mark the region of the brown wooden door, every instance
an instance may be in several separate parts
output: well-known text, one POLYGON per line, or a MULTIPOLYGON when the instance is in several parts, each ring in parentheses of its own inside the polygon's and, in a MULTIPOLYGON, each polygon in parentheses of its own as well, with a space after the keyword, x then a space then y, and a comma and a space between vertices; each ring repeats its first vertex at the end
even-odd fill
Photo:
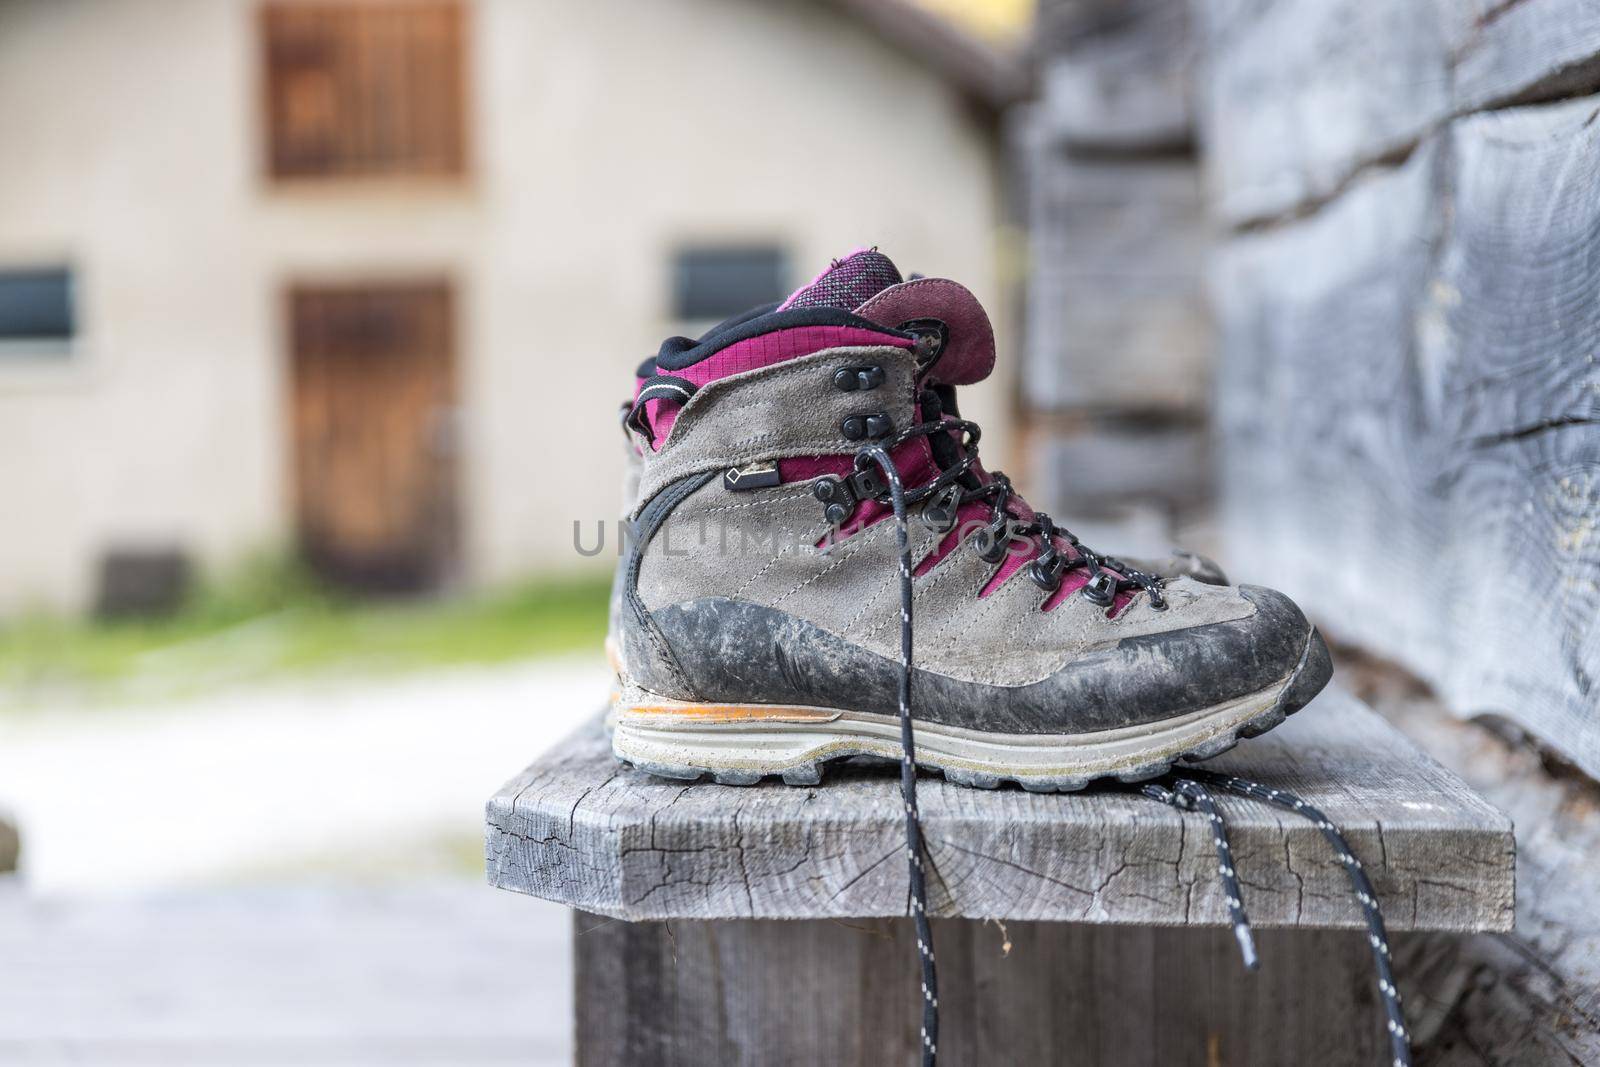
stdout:
POLYGON ((458 540, 452 292, 446 283, 292 287, 289 298, 292 357, 292 429, 297 523, 301 552, 320 574, 340 584, 376 591, 414 591, 435 587, 452 574, 458 540))

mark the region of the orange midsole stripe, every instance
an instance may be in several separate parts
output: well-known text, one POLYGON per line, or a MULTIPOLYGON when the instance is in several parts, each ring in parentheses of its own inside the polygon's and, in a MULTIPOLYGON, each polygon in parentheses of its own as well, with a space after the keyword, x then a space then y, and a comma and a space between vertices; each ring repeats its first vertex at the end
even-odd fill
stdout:
POLYGON ((720 722, 762 720, 809 721, 829 721, 837 717, 837 713, 819 709, 778 706, 702 704, 663 704, 659 705, 631 705, 625 709, 625 713, 631 715, 673 718, 692 718, 697 720, 720 722))

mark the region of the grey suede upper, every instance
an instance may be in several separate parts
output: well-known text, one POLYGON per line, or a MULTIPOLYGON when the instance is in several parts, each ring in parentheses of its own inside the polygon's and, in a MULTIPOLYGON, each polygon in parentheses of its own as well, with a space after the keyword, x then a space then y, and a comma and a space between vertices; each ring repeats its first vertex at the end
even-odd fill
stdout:
MULTIPOLYGON (((645 548, 637 582, 639 597, 649 610, 708 597, 727 597, 780 609, 882 656, 899 654, 898 552, 893 522, 882 521, 825 548, 816 547, 830 530, 809 481, 734 493, 715 477, 678 504, 658 534, 645 548)), ((984 563, 969 546, 961 546, 916 581, 915 656, 923 666, 962 680, 1015 687, 1039 681, 1076 656, 1127 637, 1248 617, 1255 609, 1236 590, 1180 579, 1167 585, 1168 611, 1155 611, 1143 595, 1111 620, 1091 602, 1073 595, 1049 612, 1039 610, 1047 596, 1020 570, 982 599, 978 594, 1000 565, 984 563)), ((863 407, 862 396, 896 395, 892 410, 899 426, 912 417, 911 366, 907 354, 891 349, 834 349, 794 361, 796 374, 775 373, 791 364, 725 379, 703 389, 685 407, 660 453, 646 457, 641 489, 644 500, 665 474, 722 468, 759 458, 815 454, 833 419, 863 407), (837 392, 828 385, 834 367, 859 363, 869 353, 892 375, 884 387, 866 394, 837 392), (755 414, 786 411, 802 426, 780 434, 766 431, 755 414), (853 403, 832 404, 832 396, 855 398, 853 403)), ((911 524, 913 559, 932 552, 940 538, 919 521, 911 524)), ((836 436, 824 450, 847 455, 859 445, 836 436)))
MULTIPOLYGON (((891 703, 901 637, 896 523, 886 519, 835 541, 811 480, 740 492, 726 488, 719 472, 754 461, 854 453, 863 443, 847 439, 838 425, 847 415, 884 410, 901 430, 915 420, 915 358, 901 348, 838 348, 710 383, 685 404, 660 450, 644 455, 636 516, 648 527, 627 580, 631 605, 622 611, 622 648, 631 679, 651 693, 683 700, 825 701, 843 698, 853 677, 873 701, 891 703), (846 392, 831 387, 835 369, 868 364, 883 367, 886 381, 876 390, 846 392)), ((1002 565, 984 562, 970 544, 961 544, 914 582, 914 652, 922 707, 953 722, 1014 731, 1051 719, 1061 728, 1106 729, 1194 711, 1286 680, 1311 646, 1313 631, 1290 601, 1269 590, 1242 591, 1182 577, 1166 582, 1164 611, 1142 593, 1113 618, 1085 597, 1069 595, 1048 612, 1041 609, 1048 597, 1021 567, 986 596, 978 595, 1002 565)), ((942 536, 912 515, 911 558, 921 560, 934 550, 942 536)))
POLYGON ((711 382, 700 389, 683 407, 658 451, 645 453, 639 487, 639 502, 647 501, 669 483, 689 474, 777 458, 852 453, 863 443, 845 438, 840 425, 848 415, 881 411, 889 414, 897 430, 911 424, 915 418, 916 360, 910 351, 892 346, 838 347, 711 382), (873 390, 844 392, 831 386, 832 376, 838 368, 877 365, 885 372, 884 384, 873 390))
MULTIPOLYGON (((897 656, 900 645, 896 524, 884 520, 825 548, 814 547, 830 529, 807 483, 733 494, 715 478, 683 501, 645 552, 639 574, 638 594, 650 610, 703 598, 721 596, 777 608, 883 656, 897 656)), ((1083 597, 1071 596, 1048 613, 1039 609, 1047 597, 1021 568, 985 598, 978 594, 1000 566, 983 562, 969 546, 960 546, 915 581, 915 657, 922 666, 963 680, 1013 686, 1036 682, 1079 654, 1131 636, 1247 617, 1255 610, 1236 590, 1182 579, 1167 584, 1168 611, 1153 611, 1147 597, 1139 597, 1113 620, 1083 597)), ((919 559, 933 551, 940 538, 920 522, 911 523, 912 558, 919 559)))

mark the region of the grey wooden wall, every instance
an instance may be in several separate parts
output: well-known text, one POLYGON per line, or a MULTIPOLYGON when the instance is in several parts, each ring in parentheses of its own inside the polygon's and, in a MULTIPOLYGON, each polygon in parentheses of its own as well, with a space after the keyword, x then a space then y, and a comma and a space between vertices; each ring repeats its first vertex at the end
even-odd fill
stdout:
POLYGON ((1566 0, 1194 0, 1199 125, 1209 210, 1219 233, 1207 276, 1219 337, 1217 408, 1224 531, 1231 573, 1288 590, 1334 634, 1400 661, 1434 686, 1457 713, 1507 715, 1600 778, 1600 2, 1566 0))
POLYGON ((1024 124, 1026 192, 1030 268, 1026 302, 1023 398, 1032 471, 1026 481, 1029 498, 1066 519, 1112 514, 1132 499, 1171 518, 1208 503, 1212 489, 1207 420, 1212 341, 1201 278, 1205 247, 1203 204, 1193 137, 1192 50, 1187 9, 1174 0, 1043 0, 1036 35, 1040 96, 1024 124))
POLYGON ((1416 937, 1398 953, 1421 1064, 1600 1063, 1596 850, 1600 827, 1600 0, 1042 0, 1038 38, 1041 98, 1030 126, 1029 408, 1049 429, 1035 437, 1046 478, 1071 518, 1084 450, 1122 445, 1145 464, 1147 488, 1188 482, 1183 428, 1212 426, 1225 559, 1232 575, 1290 590, 1332 634, 1422 676, 1451 713, 1379 663, 1345 657, 1345 682, 1373 685, 1376 706, 1517 822, 1519 883, 1515 932, 1466 938, 1416 937), (1570 758, 1588 774, 1559 773, 1510 721, 1570 758), (1110 411, 1145 412, 1118 431, 1110 411))

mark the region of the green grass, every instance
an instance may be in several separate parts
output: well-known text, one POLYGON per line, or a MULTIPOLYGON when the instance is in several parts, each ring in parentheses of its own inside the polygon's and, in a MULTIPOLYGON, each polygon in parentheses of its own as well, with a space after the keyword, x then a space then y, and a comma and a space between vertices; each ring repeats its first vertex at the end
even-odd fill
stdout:
POLYGON ((609 576, 602 573, 533 581, 489 595, 437 601, 356 601, 321 588, 300 570, 274 562, 258 562, 200 590, 183 610, 168 619, 95 623, 36 614, 0 625, 0 709, 46 700, 118 699, 186 695, 218 685, 286 677, 326 674, 380 674, 456 665, 489 664, 600 647, 605 629, 609 576))

